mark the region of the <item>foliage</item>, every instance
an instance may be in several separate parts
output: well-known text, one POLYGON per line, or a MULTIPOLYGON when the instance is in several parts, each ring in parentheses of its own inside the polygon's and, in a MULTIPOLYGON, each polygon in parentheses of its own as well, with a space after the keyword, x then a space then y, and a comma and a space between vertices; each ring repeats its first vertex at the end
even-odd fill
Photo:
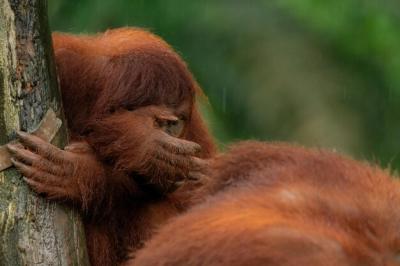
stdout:
POLYGON ((400 108, 400 33, 399 4, 393 0, 370 1, 366 0, 276 0, 252 1, 224 0, 170 1, 120 0, 109 1, 95 0, 53 0, 49 2, 51 27, 55 30, 78 32, 94 32, 127 25, 145 27, 162 36, 178 50, 186 60, 209 98, 210 106, 205 105, 205 112, 214 131, 222 145, 240 139, 257 138, 255 139, 294 141, 305 145, 330 147, 353 154, 361 158, 376 159, 385 165, 390 162, 396 167, 400 167, 400 159, 397 155, 400 148, 400 124, 398 120, 400 108))

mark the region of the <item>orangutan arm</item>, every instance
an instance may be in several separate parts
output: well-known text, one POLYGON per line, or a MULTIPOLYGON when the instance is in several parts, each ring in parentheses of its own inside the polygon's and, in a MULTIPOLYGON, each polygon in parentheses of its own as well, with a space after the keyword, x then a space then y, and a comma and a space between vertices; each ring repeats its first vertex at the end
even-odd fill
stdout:
MULTIPOLYGON (((154 113, 156 109, 152 108, 152 113, 148 109, 138 114, 135 122, 142 126, 137 127, 139 132, 132 131, 128 133, 136 136, 137 141, 135 146, 130 147, 129 152, 122 150, 129 155, 126 161, 121 160, 123 165, 113 165, 109 166, 99 160, 91 146, 85 142, 73 142, 62 150, 31 134, 19 132, 20 144, 9 144, 8 148, 13 157, 12 161, 17 169, 25 176, 25 180, 34 190, 50 199, 71 201, 86 209, 92 209, 101 205, 108 204, 122 195, 128 194, 139 196, 143 193, 137 183, 151 186, 161 193, 167 193, 174 190, 187 180, 197 180, 202 177, 203 161, 195 156, 201 147, 197 144, 183 139, 174 137, 166 133, 167 129, 162 127, 154 126, 154 123, 145 123, 150 119, 154 119, 154 113), (133 169, 135 176, 129 174, 133 169)), ((165 120, 171 117, 158 116, 165 120)), ((118 141, 115 145, 119 145, 118 141)))

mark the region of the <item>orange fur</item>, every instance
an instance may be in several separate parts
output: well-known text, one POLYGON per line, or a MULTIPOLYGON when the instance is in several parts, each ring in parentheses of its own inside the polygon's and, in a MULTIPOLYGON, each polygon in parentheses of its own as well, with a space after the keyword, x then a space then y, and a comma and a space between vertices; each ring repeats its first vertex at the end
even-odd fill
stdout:
POLYGON ((197 192, 205 196, 197 201, 202 202, 184 214, 172 219, 168 224, 160 228, 159 232, 137 253, 137 257, 126 265, 142 266, 205 265, 209 266, 226 265, 280 265, 285 266, 308 265, 332 266, 337 265, 360 266, 389 266, 400 265, 399 255, 400 245, 399 225, 400 219, 400 182, 391 177, 389 173, 373 165, 352 160, 328 151, 298 147, 285 144, 269 144, 253 142, 248 142, 236 145, 226 154, 218 156, 210 166, 210 180, 197 192))
POLYGON ((214 153, 214 144, 196 108, 195 95, 201 91, 182 59, 160 38, 144 30, 132 28, 122 28, 91 36, 54 33, 53 37, 55 56, 65 112, 72 139, 71 144, 62 150, 29 134, 19 133, 21 145, 8 145, 9 150, 13 156, 14 165, 23 173, 28 183, 34 190, 50 199, 66 201, 80 208, 82 212, 91 264, 95 266, 116 265, 125 260, 128 253, 142 246, 144 241, 150 237, 154 228, 186 208, 185 198, 190 186, 185 186, 171 193, 180 184, 196 177, 197 165, 204 158, 210 158, 214 153), (159 122, 171 117, 185 123, 179 138, 169 135, 159 122))
POLYGON ((272 144, 249 142, 236 145, 227 153, 215 156, 214 145, 195 105, 195 94, 201 92, 183 61, 163 40, 143 30, 124 28, 93 36, 80 36, 54 34, 55 51, 65 109, 73 142, 62 151, 28 134, 19 136, 24 147, 13 145, 9 148, 15 159, 15 165, 26 177, 32 188, 52 199, 69 201, 81 208, 84 221, 89 252, 92 265, 117 265, 125 261, 129 250, 135 259, 125 264, 142 266, 163 265, 307 265, 390 266, 399 265, 400 240, 398 236, 400 193, 398 181, 391 178, 390 174, 375 166, 352 160, 328 151, 307 149, 286 144, 272 144), (172 116, 185 117, 186 125, 180 138, 171 137, 153 123, 158 117, 172 116), (197 183, 187 182, 172 194, 170 187, 185 178, 198 168, 209 175, 197 183), (202 153, 196 154, 196 142, 202 146, 202 153), (200 158, 209 160, 206 167, 200 158))
POLYGON ((132 28, 123 28, 109 31, 95 36, 77 36, 55 33, 53 37, 57 66, 59 73, 64 106, 73 138, 86 140, 92 147, 96 155, 103 163, 108 172, 104 177, 106 186, 98 187, 98 181, 92 186, 87 186, 87 190, 101 191, 93 196, 84 220, 92 265, 113 265, 125 259, 127 250, 133 250, 141 246, 144 240, 151 235, 153 228, 181 210, 179 191, 164 198, 142 189, 141 182, 152 182, 163 187, 166 180, 187 174, 179 172, 174 163, 169 162, 162 170, 159 162, 152 163, 155 153, 161 149, 155 144, 158 137, 149 118, 149 114, 141 115, 137 109, 149 105, 163 106, 177 115, 185 116, 186 128, 182 138, 200 144, 202 149, 200 157, 207 158, 214 154, 214 145, 195 106, 195 95, 200 89, 181 58, 176 54, 168 44, 158 37, 144 30, 132 28), (106 215, 93 215, 107 210, 106 215))

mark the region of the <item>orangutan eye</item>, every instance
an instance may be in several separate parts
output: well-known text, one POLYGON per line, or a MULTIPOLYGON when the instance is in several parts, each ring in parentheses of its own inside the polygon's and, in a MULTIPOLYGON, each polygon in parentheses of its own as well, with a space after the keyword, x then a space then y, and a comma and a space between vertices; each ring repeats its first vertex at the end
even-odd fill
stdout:
POLYGON ((160 128, 164 131, 170 135, 174 137, 180 137, 183 133, 185 122, 183 119, 175 118, 177 119, 162 119, 157 121, 160 128))
POLYGON ((182 135, 184 127, 184 121, 181 119, 177 119, 179 120, 170 120, 166 121, 165 129, 165 132, 174 137, 179 137, 182 135))

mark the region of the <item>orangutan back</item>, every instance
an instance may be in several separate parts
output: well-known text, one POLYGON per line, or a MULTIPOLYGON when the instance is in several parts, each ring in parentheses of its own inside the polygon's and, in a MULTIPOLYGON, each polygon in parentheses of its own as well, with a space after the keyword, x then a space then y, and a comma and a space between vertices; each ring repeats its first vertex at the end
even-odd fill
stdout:
POLYGON ((400 265, 400 194, 399 183, 389 173, 376 166, 346 158, 330 151, 303 148, 286 144, 266 144, 254 142, 246 142, 233 147, 225 154, 220 156, 212 163, 210 180, 204 189, 211 195, 204 198, 203 202, 186 213, 172 220, 155 235, 137 255, 130 265, 152 266, 159 265, 206 265, 210 266, 225 265, 269 265, 292 266, 312 265, 319 266, 348 265, 355 266, 400 265))

